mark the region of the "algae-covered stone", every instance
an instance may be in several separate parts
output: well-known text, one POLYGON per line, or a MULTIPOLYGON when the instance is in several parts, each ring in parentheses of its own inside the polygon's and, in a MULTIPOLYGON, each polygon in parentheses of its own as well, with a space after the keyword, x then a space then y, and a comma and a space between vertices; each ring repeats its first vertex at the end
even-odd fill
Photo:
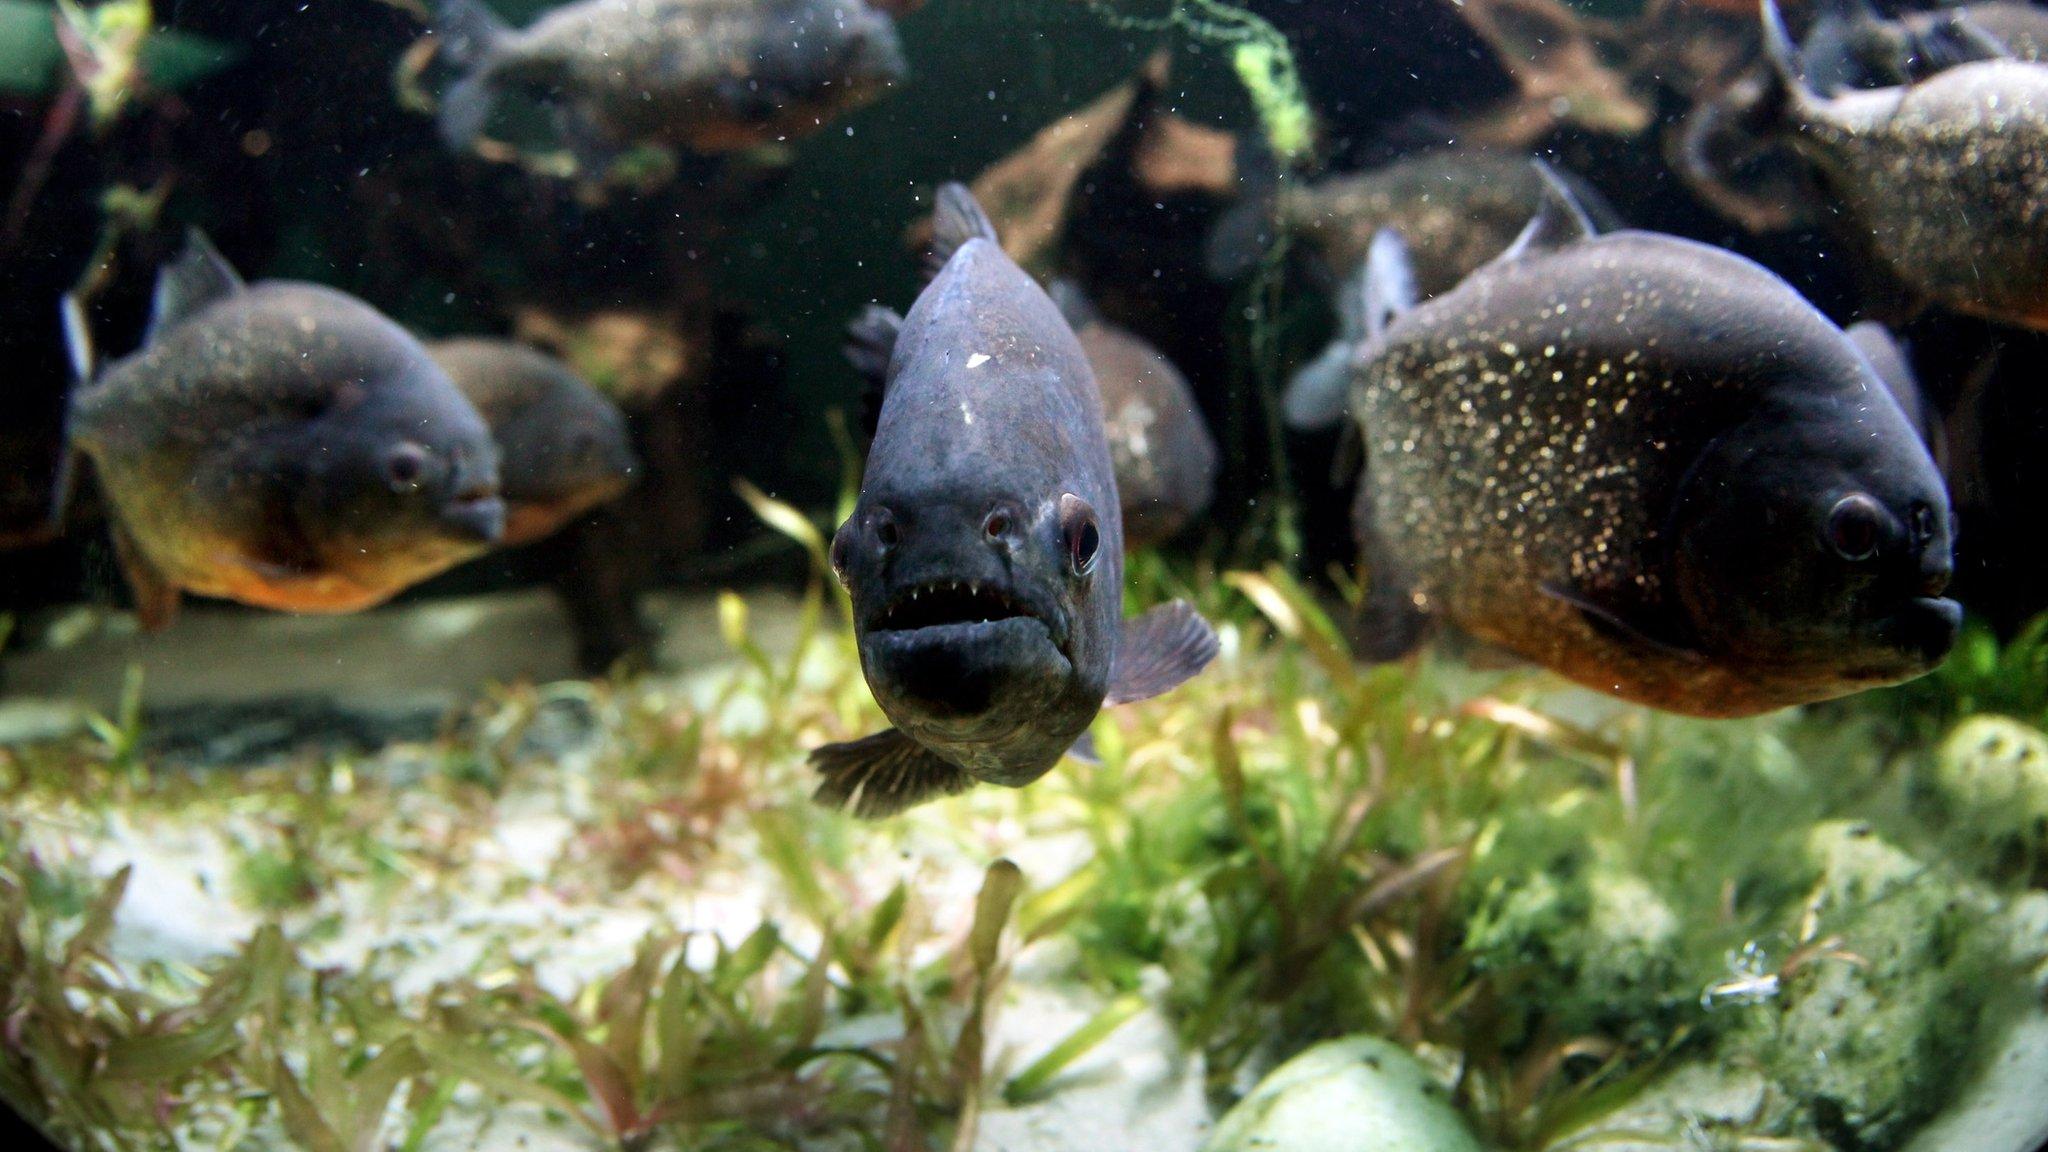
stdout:
POLYGON ((2048 734, 2018 721, 1999 715, 1974 716, 1958 725, 1939 748, 1935 778, 1943 796, 1958 817, 1958 824, 1990 842, 2015 838, 2037 842, 2048 838, 2048 734))
POLYGON ((1447 1090, 1415 1058, 1398 1045, 1376 1037, 1358 1036, 1319 1044, 1280 1066, 1223 1118, 1204 1147, 1204 1152, 1481 1152, 1481 1147, 1449 1102, 1447 1090))
POLYGON ((1548 867, 1496 875, 1485 885, 1467 922, 1465 948, 1476 966, 1516 989, 1514 999, 1541 1012, 1549 1026, 1570 1036, 1598 1032, 1632 1040, 1656 1040, 1678 1024, 1678 1013, 1697 1002, 1693 995, 1680 995, 1682 961, 1678 917, 1657 890, 1639 874, 1604 859, 1578 857, 1548 867))
POLYGON ((1782 970, 1779 996, 1744 1019, 1744 1039, 1762 1066, 1832 1145, 1853 1149, 1894 1147, 1950 1098, 1979 1036, 1984 1006, 2017 984, 1996 903, 1985 892, 1900 850, 1863 823, 1835 821, 1816 825, 1805 838, 1806 855, 1819 874, 1811 907, 1818 912, 1816 934, 1782 970))

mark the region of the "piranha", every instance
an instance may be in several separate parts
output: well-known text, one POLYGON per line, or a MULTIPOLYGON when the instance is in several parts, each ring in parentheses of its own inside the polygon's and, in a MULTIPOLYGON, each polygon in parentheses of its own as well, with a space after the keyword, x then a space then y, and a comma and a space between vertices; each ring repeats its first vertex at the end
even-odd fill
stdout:
POLYGON ((1768 103, 1790 134, 1790 141, 1866 234, 1874 257, 1901 283, 1925 299, 1957 311, 2039 329, 2048 329, 2048 66, 1999 56, 1956 64, 1911 85, 1825 95, 1809 86, 1775 0, 1761 0, 1765 41, 1774 79, 1768 103))
POLYGON ((906 68, 893 19, 883 5, 857 0, 581 0, 550 10, 522 31, 507 26, 479 0, 436 0, 434 31, 449 44, 451 61, 464 73, 443 98, 439 123, 444 139, 459 152, 471 148, 506 89, 531 93, 553 106, 562 138, 588 171, 601 171, 617 153, 641 144, 667 144, 707 153, 732 151, 807 135, 838 114, 866 104, 904 77, 906 68))
POLYGON ((427 351, 485 419, 498 449, 506 524, 501 547, 518 546, 544 538, 587 511, 618 497, 633 483, 640 466, 629 437, 624 416, 615 405, 559 361, 535 349, 513 341, 479 338, 457 338, 430 342, 427 351))
POLYGON ((872 309, 864 319, 870 348, 887 350, 884 394, 857 505, 831 541, 830 562, 851 595, 855 634, 867 683, 894 727, 859 740, 818 747, 810 758, 824 777, 815 799, 873 819, 984 782, 1019 788, 1039 778, 1078 742, 1102 707, 1156 696, 1200 672, 1218 650, 1211 627, 1184 602, 1174 601, 1129 620, 1122 620, 1123 522, 1096 384, 1081 345, 1049 296, 1003 252, 992 225, 965 187, 942 186, 934 218, 935 275, 904 318, 872 309))
POLYGON ((168 626, 185 591, 295 613, 359 611, 491 547, 505 530, 496 450, 483 420, 415 338, 366 303, 322 285, 287 281, 245 282, 196 230, 181 255, 159 274, 149 328, 140 349, 95 371, 83 310, 66 298, 63 319, 79 383, 69 406, 68 444, 89 461, 111 506, 115 546, 146 629, 168 626))
POLYGON ((1774 274, 1740 256, 1684 239, 1636 230, 1597 235, 1566 189, 1558 183, 1515 245, 1451 292, 1417 305, 1399 236, 1383 231, 1344 299, 1361 337, 1349 351, 1351 402, 1367 455, 1353 521, 1369 586, 1360 621, 1367 655, 1387 660, 1414 648, 1438 620, 1602 692, 1668 710, 1704 716, 1742 716, 1906 680, 1940 663, 1956 639, 1961 608, 1942 596, 1952 571, 1950 505, 1933 462, 1896 402, 1848 337, 1774 274))
POLYGON ((2009 55, 2022 61, 2037 61, 2048 44, 2048 10, 2007 0, 1961 5, 1937 11, 1908 12, 1895 19, 1885 17, 1870 0, 1828 0, 1799 48, 1799 65, 1806 86, 1825 94, 1848 88, 1896 86, 1920 81, 1949 67, 1988 56, 2009 55))
MULTIPOLYGON (((1298 239, 1318 256, 1335 281, 1362 262, 1373 237, 1382 227, 1396 230, 1409 245, 1417 289, 1426 297, 1447 290, 1512 243, 1543 199, 1544 185, 1523 156, 1470 148, 1442 148, 1406 157, 1371 171, 1333 176, 1309 183, 1282 182, 1271 171, 1271 162, 1254 154, 1241 158, 1248 194, 1219 221, 1209 238, 1206 256, 1210 272, 1223 280, 1246 274, 1259 262, 1279 229, 1298 239)), ((1604 224, 1616 218, 1596 192, 1575 177, 1569 177, 1578 199, 1604 224)))

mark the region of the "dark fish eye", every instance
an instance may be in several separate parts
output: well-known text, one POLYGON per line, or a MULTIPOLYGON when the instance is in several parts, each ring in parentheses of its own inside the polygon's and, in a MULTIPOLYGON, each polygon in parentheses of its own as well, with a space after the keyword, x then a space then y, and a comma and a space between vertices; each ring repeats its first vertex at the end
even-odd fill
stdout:
POLYGON ((893 547, 899 542, 900 532, 892 516, 885 510, 877 510, 871 517, 872 530, 877 541, 884 547, 893 547))
POLYGON ((1859 493, 1842 498, 1830 512, 1826 529, 1827 541, 1837 554, 1849 561, 1865 561, 1876 555, 1885 535, 1889 517, 1883 508, 1870 496, 1859 493))
POLYGON ((999 539, 1008 533, 1012 525, 1011 517, 1004 511, 999 509, 989 513, 985 519, 983 527, 985 535, 992 539, 999 539))
POLYGON ((1073 494, 1063 494, 1060 504, 1060 519, 1062 535, 1067 549, 1070 573, 1077 578, 1089 576, 1094 569, 1100 546, 1100 535, 1094 511, 1087 501, 1073 494))
POLYGON ((418 443, 406 442, 393 449, 385 460, 385 470, 388 482, 394 492, 407 493, 418 491, 421 486, 428 462, 428 451, 418 443))

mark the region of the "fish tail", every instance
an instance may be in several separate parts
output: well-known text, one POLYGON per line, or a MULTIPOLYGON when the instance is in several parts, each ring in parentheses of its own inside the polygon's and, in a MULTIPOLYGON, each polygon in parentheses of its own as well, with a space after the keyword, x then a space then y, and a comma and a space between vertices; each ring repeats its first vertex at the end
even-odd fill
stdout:
POLYGON ((78 392, 90 384, 96 372, 95 356, 89 326, 82 302, 74 292, 62 296, 60 308, 64 340, 72 374, 61 423, 57 460, 45 523, 46 532, 52 536, 60 534, 76 487, 76 451, 71 439, 78 392))
POLYGON ((927 271, 935 276, 959 249, 971 240, 980 239, 999 244, 999 237, 993 224, 968 188, 956 182, 948 182, 939 188, 934 209, 932 250, 927 261, 927 271))
POLYGON ((1419 294, 1406 245, 1393 229, 1381 228, 1374 236, 1365 259, 1337 293, 1339 334, 1319 356, 1294 374, 1283 396, 1283 418, 1290 427, 1306 431, 1327 428, 1338 423, 1343 417, 1354 367, 1367 355, 1366 348, 1381 338, 1394 319, 1414 306, 1419 294))
POLYGON ((497 92, 492 76, 492 63, 513 31, 479 0, 437 0, 434 31, 443 40, 448 60, 465 73, 443 94, 438 118, 440 131, 445 142, 455 151, 467 151, 483 130, 495 104, 497 92))
POLYGON ((1237 178, 1244 191, 1239 201, 1222 214, 1204 242, 1204 259, 1208 274, 1219 280, 1233 280, 1249 273, 1262 261, 1273 242, 1278 208, 1279 169, 1270 152, 1258 141, 1248 138, 1237 147, 1237 178))

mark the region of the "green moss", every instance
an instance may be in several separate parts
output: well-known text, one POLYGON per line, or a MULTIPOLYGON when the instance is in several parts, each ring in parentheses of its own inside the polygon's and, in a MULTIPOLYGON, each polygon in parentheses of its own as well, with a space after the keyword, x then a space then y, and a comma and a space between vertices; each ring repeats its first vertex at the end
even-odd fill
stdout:
POLYGON ((1806 838, 1807 855, 1816 874, 1813 895, 1804 908, 1787 911, 1809 924, 1779 970, 1780 994, 1766 1006, 1749 1012, 1739 1041, 1806 1112, 1819 1132, 1842 1149, 1892 1148, 1949 1099, 1975 1045, 1982 1008, 2000 987, 2007 941, 1988 895, 1904 853, 1858 821, 1832 821, 1816 826, 1806 838))

